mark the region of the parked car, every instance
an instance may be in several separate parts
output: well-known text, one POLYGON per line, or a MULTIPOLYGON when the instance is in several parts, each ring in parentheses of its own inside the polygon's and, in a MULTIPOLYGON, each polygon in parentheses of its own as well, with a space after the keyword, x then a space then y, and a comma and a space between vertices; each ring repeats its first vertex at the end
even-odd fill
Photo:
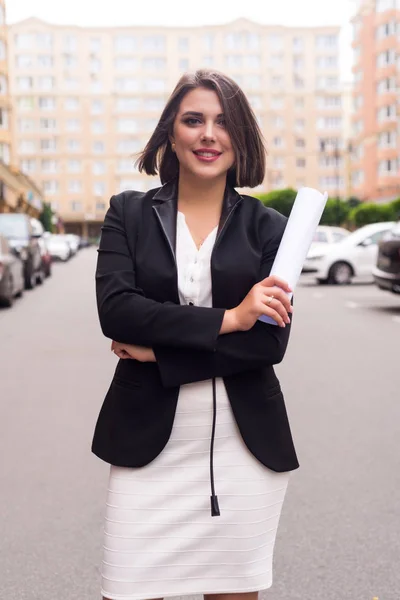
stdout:
POLYGON ((341 241, 351 233, 346 229, 341 227, 321 225, 317 227, 305 262, 303 266, 302 272, 312 272, 314 269, 314 265, 308 262, 308 256, 313 256, 321 249, 323 250, 327 244, 332 244, 341 241))
POLYGON ((41 222, 35 218, 31 218, 31 223, 33 230, 34 235, 37 239, 39 244, 41 256, 43 270, 45 277, 49 277, 51 274, 52 259, 45 240, 45 231, 43 226, 41 222))
POLYGON ((6 237, 0 235, 0 303, 2 306, 11 307, 15 297, 19 297, 23 294, 25 282, 24 279, 24 266, 22 261, 12 249, 6 237))
POLYGON ((377 263, 373 271, 373 276, 376 283, 380 289, 392 291, 394 293, 400 293, 400 220, 389 233, 384 238, 379 245, 377 263))
POLYGON ((334 244, 326 244, 326 247, 317 249, 309 255, 307 261, 319 283, 349 284, 353 280, 369 278, 372 282, 372 270, 376 263, 378 251, 378 243, 389 230, 393 228, 394 222, 383 222, 366 225, 351 233, 341 241, 334 244))
POLYGON ((40 248, 37 237, 35 236, 29 216, 23 213, 2 213, 0 216, 0 234, 6 237, 11 247, 19 256, 23 262, 24 266, 25 289, 33 289, 37 283, 42 283, 45 277, 43 269, 40 248))
POLYGON ((65 236, 57 234, 50 234, 45 236, 45 241, 49 252, 53 260, 59 260, 64 262, 70 259, 72 253, 70 245, 65 237, 65 236))

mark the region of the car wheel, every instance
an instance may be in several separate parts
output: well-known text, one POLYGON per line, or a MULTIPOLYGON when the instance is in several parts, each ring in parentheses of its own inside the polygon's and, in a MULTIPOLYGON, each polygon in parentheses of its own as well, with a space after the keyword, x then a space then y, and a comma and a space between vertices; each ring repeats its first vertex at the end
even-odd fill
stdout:
POLYGON ((345 285, 350 284, 353 274, 353 269, 348 263, 344 262, 338 262, 333 264, 330 270, 329 277, 330 282, 340 285, 345 285))
POLYGON ((12 307, 12 306, 14 302, 14 291, 13 280, 12 275, 9 275, 7 283, 7 292, 5 296, 1 299, 1 305, 8 308, 12 307))
POLYGON ((43 284, 43 283, 45 279, 45 273, 42 267, 36 274, 36 283, 40 285, 43 284))

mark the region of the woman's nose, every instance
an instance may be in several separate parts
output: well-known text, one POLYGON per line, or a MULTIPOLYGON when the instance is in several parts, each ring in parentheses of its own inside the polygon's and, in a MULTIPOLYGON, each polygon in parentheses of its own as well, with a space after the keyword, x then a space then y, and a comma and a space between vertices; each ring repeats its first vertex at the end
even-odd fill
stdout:
POLYGON ((203 132, 203 139, 209 141, 214 141, 215 136, 214 129, 214 123, 212 122, 206 122, 205 125, 203 132))

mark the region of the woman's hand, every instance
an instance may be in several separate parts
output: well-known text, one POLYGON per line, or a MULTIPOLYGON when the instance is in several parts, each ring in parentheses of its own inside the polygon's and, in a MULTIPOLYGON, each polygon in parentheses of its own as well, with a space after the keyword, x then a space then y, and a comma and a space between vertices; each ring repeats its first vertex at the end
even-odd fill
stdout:
POLYGON ((293 313, 293 308, 286 293, 292 291, 287 283, 281 279, 275 276, 269 276, 262 281, 254 285, 241 303, 233 309, 226 311, 220 332, 221 334, 236 331, 246 331, 252 328, 260 316, 267 315, 276 321, 279 326, 284 327, 290 322, 289 313, 293 313))
POLYGON ((156 358, 152 349, 144 347, 112 341, 111 350, 121 359, 134 359, 140 362, 156 362, 156 358))

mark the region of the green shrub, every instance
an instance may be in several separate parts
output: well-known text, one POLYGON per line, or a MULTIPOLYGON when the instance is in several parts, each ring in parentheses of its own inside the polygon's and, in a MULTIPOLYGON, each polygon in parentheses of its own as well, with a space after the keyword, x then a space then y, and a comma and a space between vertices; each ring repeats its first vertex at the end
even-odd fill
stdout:
POLYGON ((266 194, 262 194, 257 196, 265 206, 267 206, 276 210, 287 217, 289 216, 292 209, 297 192, 291 188, 285 189, 272 191, 266 194))
POLYGON ((321 218, 320 225, 335 225, 339 226, 346 222, 350 211, 350 207, 348 203, 344 201, 330 198, 328 199, 323 213, 321 218))
POLYGON ((349 216, 349 219, 357 228, 371 223, 389 221, 395 220, 395 211, 393 203, 387 204, 363 203, 352 210, 349 216))

